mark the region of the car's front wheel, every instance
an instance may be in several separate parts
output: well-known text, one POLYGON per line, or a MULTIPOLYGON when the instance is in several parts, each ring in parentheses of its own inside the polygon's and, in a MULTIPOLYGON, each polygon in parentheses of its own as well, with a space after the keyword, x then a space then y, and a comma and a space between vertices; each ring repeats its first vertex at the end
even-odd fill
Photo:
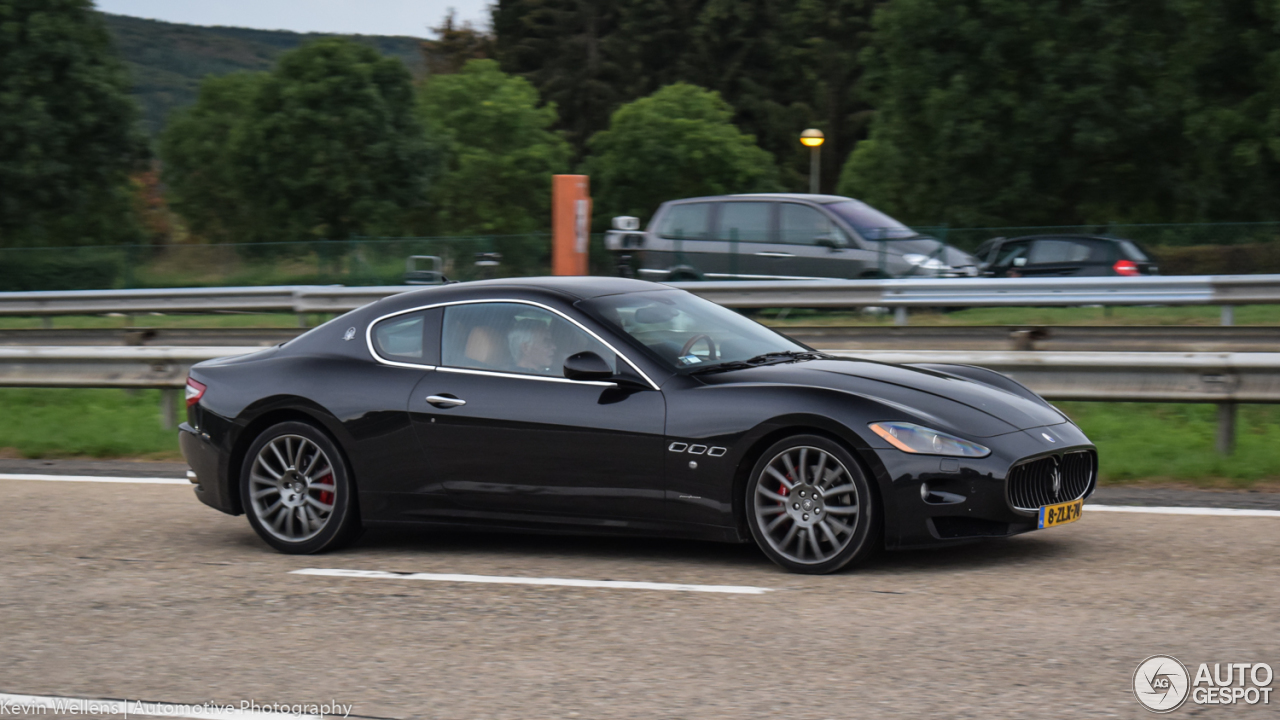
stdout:
POLYGON ((285 422, 269 427, 257 437, 246 454, 240 477, 242 503, 252 527, 269 545, 282 552, 293 554, 309 554, 335 549, 355 539, 359 535, 360 523, 352 479, 342 455, 333 441, 314 426, 300 422, 285 422))
POLYGON ((797 435, 782 440, 766 450, 752 470, 747 487, 746 509, 751 533, 761 550, 777 564, 792 572, 818 574, 834 572, 852 563, 864 561, 878 550, 882 542, 880 509, 866 475, 857 461, 843 446, 825 437, 813 435, 797 435))

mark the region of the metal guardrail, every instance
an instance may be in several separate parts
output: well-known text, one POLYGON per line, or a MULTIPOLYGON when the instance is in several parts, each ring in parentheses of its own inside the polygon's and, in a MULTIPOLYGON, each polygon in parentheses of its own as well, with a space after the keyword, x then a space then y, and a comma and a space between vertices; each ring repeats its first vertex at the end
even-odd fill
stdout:
MULTIPOLYGON (((977 365, 1005 373, 1050 400, 1127 401, 1216 403, 1219 407, 1218 448, 1227 453, 1234 444, 1235 411, 1237 403, 1280 403, 1280 353, 1167 353, 924 352, 832 350, 834 355, 894 363, 953 363, 977 365)), ((53 387, 163 388, 162 415, 167 427, 175 422, 177 388, 182 388, 191 365, 203 360, 258 351, 258 347, 0 347, 0 386, 53 387)))
MULTIPOLYGON (((1132 352, 1280 352, 1280 327, 1254 326, 932 326, 899 327, 878 325, 856 326, 775 326, 779 331, 810 346, 849 351, 889 350, 900 351, 979 351, 1110 352, 1119 347, 1132 352)), ((48 328, 0 329, 0 346, 140 346, 175 347, 272 346, 298 336, 306 330, 295 328, 236 328, 130 327, 126 328, 48 328)))
MULTIPOLYGON (((926 307, 1055 306, 1088 305, 1211 305, 1280 304, 1280 275, 1248 276, 1112 277, 1082 278, 950 279, 683 282, 671 284, 723 305, 736 308, 787 307, 837 308, 874 306, 899 308, 926 307)), ((0 293, 0 315, 17 316, 162 312, 173 313, 258 312, 318 313, 346 312, 381 298, 419 288, 407 286, 356 287, 326 286, 257 287, 18 292, 0 293)))

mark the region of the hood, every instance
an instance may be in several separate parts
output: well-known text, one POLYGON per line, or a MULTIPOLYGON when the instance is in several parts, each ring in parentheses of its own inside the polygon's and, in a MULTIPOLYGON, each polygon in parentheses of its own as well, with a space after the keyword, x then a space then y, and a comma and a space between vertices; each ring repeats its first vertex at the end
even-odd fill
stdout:
POLYGON ((1037 401, 982 382, 926 369, 893 365, 854 359, 835 358, 772 365, 700 376, 707 384, 764 383, 826 388, 867 397, 919 418, 921 422, 935 428, 973 437, 988 437, 1021 430, 1066 422, 1066 418, 1051 407, 1037 401))

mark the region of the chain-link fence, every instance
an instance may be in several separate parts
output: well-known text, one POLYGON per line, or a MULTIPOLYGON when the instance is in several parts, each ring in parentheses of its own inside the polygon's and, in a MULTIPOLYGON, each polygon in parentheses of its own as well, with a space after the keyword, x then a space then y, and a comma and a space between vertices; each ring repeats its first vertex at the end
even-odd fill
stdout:
MULTIPOLYGON (((549 233, 510 236, 375 238, 328 241, 247 244, 187 244, 144 246, 93 246, 69 248, 0 248, 0 291, 318 284, 362 286, 428 282, 442 274, 452 281, 550 274, 551 240, 549 233)), ((1087 234, 1133 239, 1154 255, 1164 275, 1280 273, 1280 222, 1161 225, 1121 225, 979 228, 919 227, 915 231, 969 252, 990 238, 1054 234, 1087 234)), ((593 275, 617 275, 618 259, 604 249, 603 235, 591 236, 589 265, 593 275)), ((942 246, 931 244, 921 254, 938 255, 942 246)), ((882 249, 895 241, 891 238, 874 244, 882 249)))

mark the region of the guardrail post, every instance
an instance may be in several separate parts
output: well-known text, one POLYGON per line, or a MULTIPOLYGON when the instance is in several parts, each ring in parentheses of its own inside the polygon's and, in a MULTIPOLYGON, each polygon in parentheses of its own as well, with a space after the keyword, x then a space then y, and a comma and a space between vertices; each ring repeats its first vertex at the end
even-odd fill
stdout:
POLYGON ((908 326, 908 311, 906 306, 897 306, 894 311, 895 325, 900 326, 908 326))
POLYGON ((1237 408, 1236 403, 1219 403, 1217 406, 1218 416, 1216 448, 1220 454, 1230 456, 1234 451, 1236 430, 1237 408))
POLYGON ((171 430, 177 428, 177 408, 178 390, 171 388, 163 388, 160 393, 160 401, 161 423, 162 427, 167 430, 171 430))
POLYGON ((1223 326, 1232 326, 1234 323, 1234 306, 1229 305, 1221 306, 1221 320, 1220 324, 1223 326))

